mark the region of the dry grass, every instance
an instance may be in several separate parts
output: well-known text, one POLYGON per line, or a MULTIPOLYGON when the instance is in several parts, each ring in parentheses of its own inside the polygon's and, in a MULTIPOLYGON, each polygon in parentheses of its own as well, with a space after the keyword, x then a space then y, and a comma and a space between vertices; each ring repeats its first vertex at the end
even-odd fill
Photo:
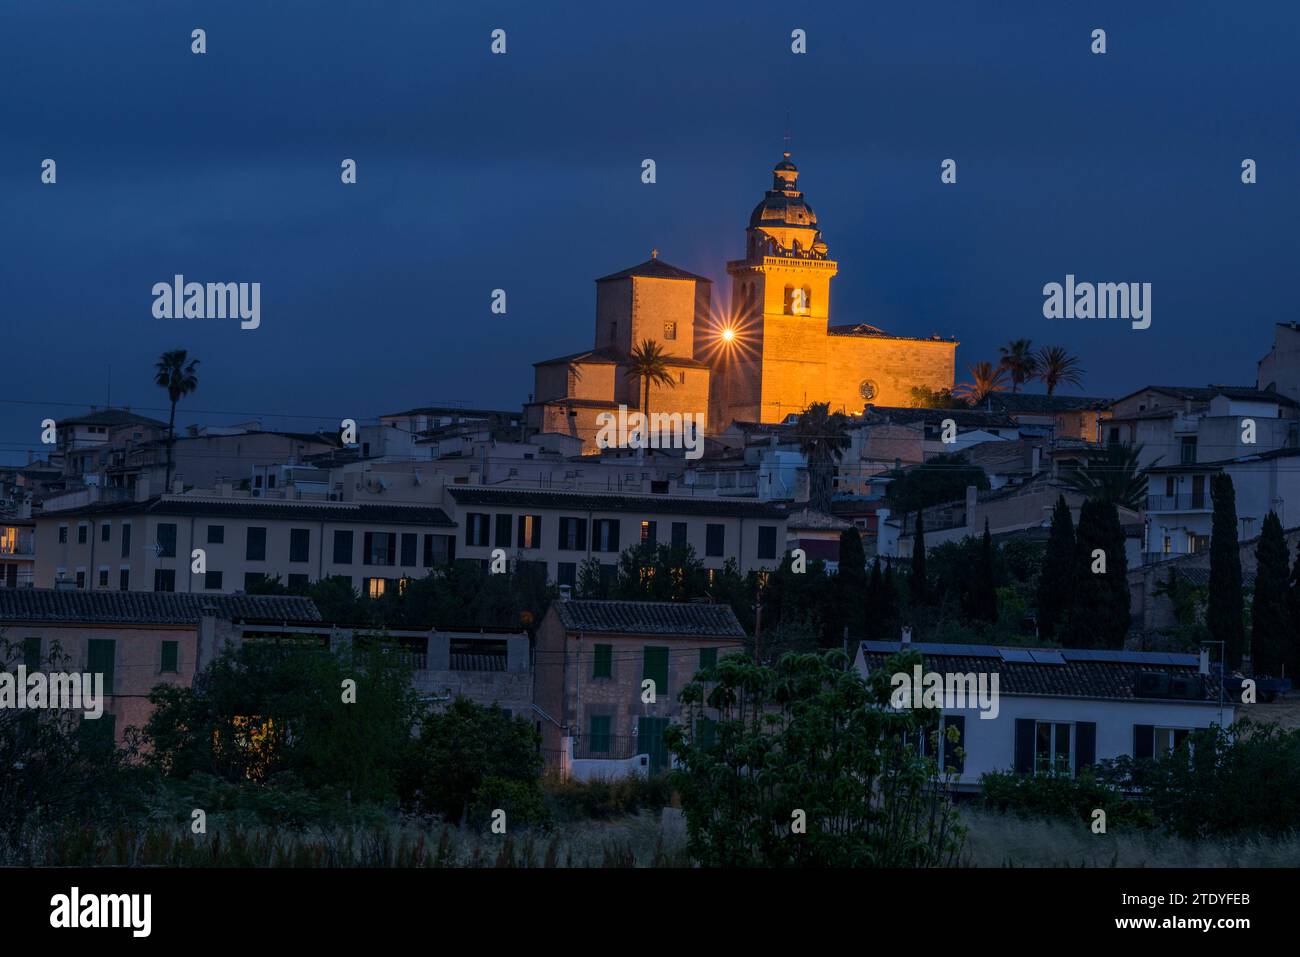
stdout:
POLYGON ((1255 721, 1264 722, 1274 722, 1287 729, 1300 729, 1300 692, 1293 691, 1288 695, 1280 696, 1271 703, 1259 702, 1254 705, 1237 705, 1235 714, 1237 718, 1248 717, 1255 721))

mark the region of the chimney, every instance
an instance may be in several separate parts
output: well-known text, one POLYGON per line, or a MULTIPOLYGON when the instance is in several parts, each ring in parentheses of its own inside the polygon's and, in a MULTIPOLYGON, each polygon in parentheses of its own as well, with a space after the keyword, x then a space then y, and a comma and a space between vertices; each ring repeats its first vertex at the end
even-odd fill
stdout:
POLYGON ((1032 447, 1031 458, 1031 476, 1037 476, 1041 469, 1041 454, 1042 450, 1041 446, 1036 445, 1032 447))
POLYGON ((210 603, 206 603, 201 607, 197 634, 195 668, 196 673, 208 665, 218 654, 216 631, 217 609, 210 603))
POLYGON ((173 479, 172 489, 172 493, 178 495, 183 494, 184 490, 184 485, 183 478, 178 476, 173 479))
POLYGON ((572 593, 572 586, 565 584, 559 585, 559 601, 567 601, 571 599, 572 593))
POLYGON ((1200 651, 1198 674, 1203 675, 1210 675, 1209 658, 1209 652, 1208 648, 1203 647, 1200 651))
POLYGON ((911 643, 912 631, 910 624, 906 623, 902 626, 901 635, 901 644, 904 648, 909 647, 911 643))

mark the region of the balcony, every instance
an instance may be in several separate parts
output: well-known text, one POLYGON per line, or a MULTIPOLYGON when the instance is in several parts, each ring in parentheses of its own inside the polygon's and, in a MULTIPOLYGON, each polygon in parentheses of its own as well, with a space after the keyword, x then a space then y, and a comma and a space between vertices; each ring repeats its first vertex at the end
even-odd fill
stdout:
POLYGON ((34 535, 6 536, 0 532, 0 557, 34 557, 34 535))
POLYGON ((1207 492, 1199 493, 1184 493, 1172 495, 1148 495, 1146 508, 1147 512, 1181 512, 1212 511, 1212 500, 1207 492))
POLYGON ((625 760, 645 751, 637 748, 638 737, 634 735, 608 735, 601 737, 585 735, 573 738, 573 750, 572 755, 573 759, 625 760))

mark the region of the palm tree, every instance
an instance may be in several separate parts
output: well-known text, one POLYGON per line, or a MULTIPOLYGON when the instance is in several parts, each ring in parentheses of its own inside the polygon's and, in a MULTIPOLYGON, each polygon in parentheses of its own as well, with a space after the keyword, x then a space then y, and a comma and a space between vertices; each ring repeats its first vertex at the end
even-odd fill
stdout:
POLYGON ((1110 503, 1136 511, 1144 508, 1147 491, 1147 469, 1158 462, 1158 458, 1145 468, 1139 466, 1143 445, 1112 442, 1107 445, 1104 453, 1089 456, 1083 468, 1071 467, 1062 472, 1062 480, 1070 487, 1082 492, 1093 500, 1110 503))
POLYGON ((971 376, 971 381, 960 383, 953 389, 953 394, 964 397, 972 405, 980 405, 992 392, 1001 391, 1005 388, 1004 380, 1007 370, 1001 366, 996 366, 986 361, 982 361, 967 368, 971 376))
POLYGON ((834 467, 850 444, 847 416, 840 412, 830 413, 828 402, 812 403, 800 414, 794 430, 801 452, 806 456, 810 477, 810 507, 829 514, 832 496, 834 467))
POLYGON ((629 379, 640 379, 642 383, 643 395, 641 410, 647 419, 647 429, 649 426, 649 396, 651 383, 674 388, 676 384, 668 367, 667 357, 660 345, 653 340, 646 339, 632 349, 624 376, 629 379))
POLYGON ((1010 374, 1013 394, 1018 391, 1019 386, 1033 378, 1037 370, 1037 358, 1032 351, 1030 340, 1023 338, 1011 341, 1007 346, 999 347, 1002 355, 999 366, 1010 374))
POLYGON ((1069 354, 1062 346, 1051 346, 1040 349, 1036 356, 1036 375, 1044 383, 1048 397, 1052 395, 1058 385, 1065 384, 1081 387, 1083 372, 1079 359, 1069 354))
POLYGON ((181 398, 196 391, 198 384, 196 372, 199 360, 189 358, 186 350, 178 349, 163 353, 155 366, 155 384, 167 390, 171 406, 169 420, 164 493, 170 489, 176 405, 181 398))

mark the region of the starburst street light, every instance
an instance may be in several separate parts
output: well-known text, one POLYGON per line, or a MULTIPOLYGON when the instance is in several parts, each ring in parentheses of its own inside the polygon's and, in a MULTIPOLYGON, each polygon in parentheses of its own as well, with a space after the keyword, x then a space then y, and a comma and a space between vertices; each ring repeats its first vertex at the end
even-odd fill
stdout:
POLYGON ((726 343, 730 343, 736 338, 736 332, 734 328, 730 326, 728 326, 721 330, 721 338, 726 343))

